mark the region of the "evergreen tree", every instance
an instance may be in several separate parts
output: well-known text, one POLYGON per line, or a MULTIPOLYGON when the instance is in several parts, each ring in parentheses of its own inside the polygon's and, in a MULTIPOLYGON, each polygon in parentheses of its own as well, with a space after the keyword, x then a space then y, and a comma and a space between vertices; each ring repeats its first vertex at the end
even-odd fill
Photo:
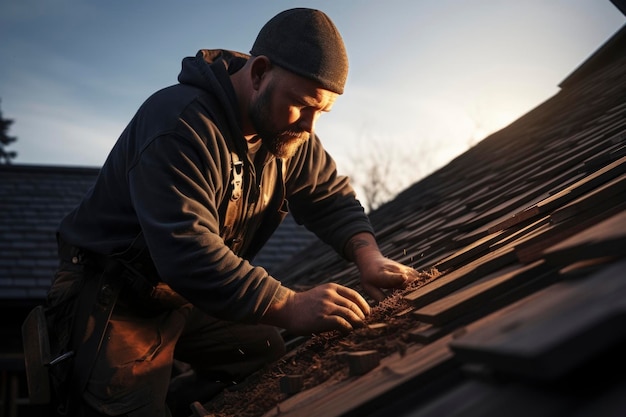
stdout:
POLYGON ((9 136, 8 131, 13 121, 12 119, 4 119, 2 116, 2 112, 0 108, 0 164, 10 164, 12 159, 17 156, 17 151, 6 151, 5 147, 16 141, 18 137, 9 136))

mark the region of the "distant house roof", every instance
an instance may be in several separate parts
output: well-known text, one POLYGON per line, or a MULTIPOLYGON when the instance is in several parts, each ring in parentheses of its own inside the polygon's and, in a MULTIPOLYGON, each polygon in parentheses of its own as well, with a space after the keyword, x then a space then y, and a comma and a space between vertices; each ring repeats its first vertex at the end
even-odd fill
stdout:
MULTIPOLYGON (((328 379, 324 384, 286 396, 266 410, 265 416, 435 416, 498 417, 507 415, 542 416, 626 416, 626 380, 624 352, 626 336, 626 26, 562 83, 561 91, 513 123, 490 136, 431 175, 408 188, 370 215, 383 254, 422 271, 435 267, 442 273, 437 279, 402 295, 410 307, 401 316, 410 318, 411 328, 388 336, 387 342, 403 341, 394 352, 380 359, 380 364, 362 375, 328 379)), ((312 245, 279 268, 277 275, 289 286, 305 289, 329 280, 358 288, 358 271, 321 243, 312 245)), ((246 416, 247 406, 242 399, 237 416, 246 416)), ((292 362, 277 365, 276 379, 292 362)), ((350 354, 351 344, 343 343, 341 355, 350 354)), ((231 396, 243 390, 240 384, 231 396)), ((312 361, 320 369, 325 363, 312 361)))
MULTIPOLYGON (((57 263, 55 232, 62 217, 78 204, 81 198, 95 181, 100 168, 23 165, 0 165, 0 300, 26 300, 35 301, 43 299, 51 282, 57 263)), ((288 216, 263 250, 257 255, 255 262, 271 272, 292 254, 302 249, 316 238, 312 233, 296 223, 292 216, 288 216)))
POLYGON ((288 262, 291 256, 300 252, 307 247, 319 239, 315 235, 303 226, 298 224, 290 213, 284 220, 276 231, 270 238, 266 244, 253 259, 253 264, 264 267, 271 275, 278 271, 283 263, 288 262))
POLYGON ((99 171, 97 168, 78 168, 47 166, 11 165, 0 165, 0 300, 39 300, 44 298, 58 263, 55 234, 58 224, 63 216, 73 208, 95 180, 99 171))

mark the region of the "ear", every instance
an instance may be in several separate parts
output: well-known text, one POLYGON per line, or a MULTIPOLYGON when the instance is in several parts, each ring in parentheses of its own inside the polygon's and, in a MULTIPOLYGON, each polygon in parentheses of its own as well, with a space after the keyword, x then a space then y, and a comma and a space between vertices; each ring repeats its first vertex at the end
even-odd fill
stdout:
POLYGON ((257 90, 259 89, 263 80, 271 69, 272 65, 269 59, 265 55, 260 55, 260 56, 249 58, 253 60, 250 72, 251 82, 254 89, 257 90))

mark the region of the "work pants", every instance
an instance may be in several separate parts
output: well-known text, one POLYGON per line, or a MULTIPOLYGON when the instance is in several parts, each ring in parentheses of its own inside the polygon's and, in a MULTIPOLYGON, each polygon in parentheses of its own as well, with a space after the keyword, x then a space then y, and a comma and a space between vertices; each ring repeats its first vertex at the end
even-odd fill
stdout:
MULTIPOLYGON (((285 351, 284 341, 276 328, 270 326, 241 324, 213 318, 186 302, 175 304, 165 302, 163 308, 159 308, 160 300, 144 300, 131 289, 123 287, 106 328, 102 343, 91 369, 78 369, 78 372, 89 372, 88 382, 81 398, 73 401, 78 416, 97 416, 164 417, 173 415, 166 403, 175 358, 190 365, 196 376, 196 388, 205 386, 199 381, 215 383, 207 385, 206 392, 198 392, 199 398, 192 399, 202 402, 221 388, 241 381, 255 371, 281 357, 285 351)), ((97 279, 103 268, 90 264, 88 256, 79 256, 80 262, 76 263, 77 256, 71 256, 74 262, 70 259, 62 261, 48 298, 50 310, 65 311, 67 316, 53 318, 51 332, 58 340, 53 340, 53 348, 59 349, 71 332, 67 328, 80 321, 73 317, 67 317, 72 302, 84 296, 80 291, 86 287, 77 283, 84 279, 97 279)), ((81 341, 91 329, 89 323, 81 341)))

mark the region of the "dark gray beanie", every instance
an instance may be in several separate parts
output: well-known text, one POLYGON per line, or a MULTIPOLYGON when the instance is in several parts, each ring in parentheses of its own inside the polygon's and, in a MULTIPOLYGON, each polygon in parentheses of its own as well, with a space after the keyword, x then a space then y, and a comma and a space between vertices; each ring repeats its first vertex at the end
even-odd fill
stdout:
POLYGON ((327 15, 318 10, 303 8, 294 8, 280 13, 267 22, 260 31, 250 52, 254 56, 265 55, 275 64, 301 76, 317 81, 326 89, 342 95, 348 72, 348 58, 342 38, 336 27, 327 15))

